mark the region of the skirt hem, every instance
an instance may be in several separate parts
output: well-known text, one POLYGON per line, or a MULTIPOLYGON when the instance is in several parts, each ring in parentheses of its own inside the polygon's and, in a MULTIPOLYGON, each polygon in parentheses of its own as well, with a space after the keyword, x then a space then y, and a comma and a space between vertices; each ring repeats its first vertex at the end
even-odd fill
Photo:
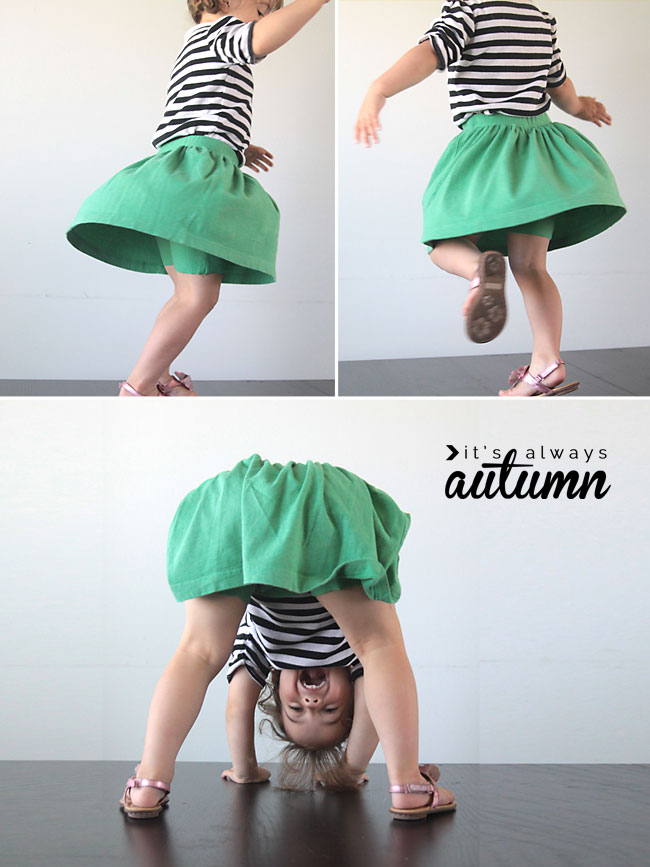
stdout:
POLYGON ((341 565, 324 581, 314 576, 302 576, 297 573, 292 577, 298 577, 300 586, 289 588, 290 578, 285 572, 276 577, 265 575, 264 582, 240 579, 241 570, 233 569, 188 580, 174 585, 171 589, 176 601, 181 602, 215 593, 230 593, 251 588, 251 593, 255 592, 254 588, 264 588, 268 590, 279 590, 288 595, 299 595, 307 593, 314 595, 331 592, 356 584, 361 584, 367 596, 373 600, 394 603, 400 598, 401 588, 397 580, 390 581, 384 568, 379 563, 376 570, 371 570, 365 574, 353 574, 355 564, 367 564, 367 561, 353 561, 341 565))
POLYGON ((499 231, 537 220, 541 220, 561 214, 576 208, 589 207, 598 207, 611 208, 622 211, 613 222, 621 218, 626 213, 626 209, 618 202, 601 202, 587 201, 581 199, 565 202, 561 210, 557 210, 557 204, 546 207, 537 206, 510 213, 507 217, 501 217, 493 223, 486 227, 482 222, 482 229, 475 224, 458 224, 458 228, 444 229, 452 234, 431 236, 429 232, 424 232, 422 236, 422 243, 426 244, 429 240, 436 241, 452 239, 471 234, 499 231))
MULTIPOLYGON (((91 256, 114 266, 143 273, 167 274, 162 262, 157 266, 146 260, 132 260, 127 263, 123 257, 112 256, 106 247, 96 247, 76 232, 79 227, 89 225, 101 225, 134 231, 154 238, 158 237, 194 248, 230 262, 235 265, 249 270, 260 275, 260 279, 247 281, 251 283, 271 283, 276 281, 275 267, 269 263, 256 262, 247 254, 221 243, 217 243, 196 235, 190 232, 176 233, 174 237, 168 237, 152 227, 147 229, 140 226, 130 225, 116 217, 99 216, 92 219, 85 219, 81 222, 73 224, 67 232, 67 238, 74 247, 91 256)), ((224 275, 223 283, 237 282, 241 281, 230 280, 224 275)))

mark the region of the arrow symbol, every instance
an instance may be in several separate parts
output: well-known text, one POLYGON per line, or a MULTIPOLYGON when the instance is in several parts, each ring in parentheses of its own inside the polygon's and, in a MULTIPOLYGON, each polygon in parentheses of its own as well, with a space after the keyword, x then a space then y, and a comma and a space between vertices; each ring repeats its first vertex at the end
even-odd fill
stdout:
POLYGON ((447 444, 447 448, 450 449, 451 454, 447 457, 447 461, 453 460, 459 453, 459 451, 452 445, 447 444))

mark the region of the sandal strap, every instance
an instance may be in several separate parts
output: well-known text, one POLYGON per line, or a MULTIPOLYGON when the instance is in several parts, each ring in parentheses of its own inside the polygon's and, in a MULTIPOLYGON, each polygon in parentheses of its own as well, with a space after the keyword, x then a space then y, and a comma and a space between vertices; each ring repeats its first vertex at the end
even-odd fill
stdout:
POLYGON ((391 785, 388 789, 390 793, 413 794, 425 794, 432 795, 432 800, 430 807, 434 808, 438 806, 439 798, 438 786, 432 781, 427 783, 409 783, 402 785, 391 785))
POLYGON ((165 793, 170 794, 170 785, 168 782, 146 778, 142 778, 130 777, 126 785, 126 791, 131 788, 151 787, 163 790, 165 793))
POLYGON ((551 393, 552 389, 544 385, 541 381, 553 372, 561 365, 565 364, 560 358, 545 370, 538 374, 531 374, 529 365, 522 366, 511 371, 508 380, 508 384, 510 388, 514 388, 519 382, 523 381, 535 388, 539 392, 551 393))
POLYGON ((523 381, 535 388, 539 392, 549 394, 554 390, 543 383, 543 381, 546 377, 556 370, 559 366, 564 364, 563 360, 559 359, 540 373, 532 375, 529 371, 523 376, 523 381))
POLYGON ((432 794, 433 790, 434 784, 430 783, 409 783, 402 785, 391 785, 388 790, 390 793, 417 794, 421 793, 432 794))
POLYGON ((139 397, 144 397, 144 395, 138 391, 126 381, 124 381, 119 383, 120 389, 124 389, 130 396, 139 397))
POLYGON ((194 387, 190 375, 180 371, 175 371, 174 373, 166 383, 158 383, 157 387, 160 393, 166 396, 169 396, 174 388, 181 386, 187 390, 192 391, 194 387))
POLYGON ((508 380, 508 384, 511 388, 523 380, 529 369, 529 365, 525 365, 511 371, 508 380))

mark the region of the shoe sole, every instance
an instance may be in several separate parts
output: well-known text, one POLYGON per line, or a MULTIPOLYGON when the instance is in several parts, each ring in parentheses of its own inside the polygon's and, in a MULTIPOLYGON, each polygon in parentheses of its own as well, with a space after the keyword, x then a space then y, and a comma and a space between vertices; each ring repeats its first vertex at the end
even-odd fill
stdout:
POLYGON ((439 806, 432 810, 420 810, 416 808, 412 810, 399 810, 395 808, 389 808, 394 820, 414 821, 424 819, 429 816, 440 813, 456 811, 457 807, 456 802, 451 803, 453 804, 439 806))
POLYGON ((507 316, 505 294, 505 260, 502 254, 492 251, 482 254, 479 266, 479 273, 480 283, 478 289, 478 294, 466 316, 466 333, 470 340, 480 344, 489 342, 498 336, 505 324, 507 316))
POLYGON ((579 382, 574 382, 565 385, 561 385, 556 387, 552 389, 550 394, 543 393, 540 395, 535 396, 546 396, 550 397, 557 396, 562 396, 573 392, 577 390, 579 386, 579 382))

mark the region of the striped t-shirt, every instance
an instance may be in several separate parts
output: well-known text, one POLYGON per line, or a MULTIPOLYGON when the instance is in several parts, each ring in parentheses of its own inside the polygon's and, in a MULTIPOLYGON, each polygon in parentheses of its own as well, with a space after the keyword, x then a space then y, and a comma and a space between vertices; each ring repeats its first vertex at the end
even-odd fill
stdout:
POLYGON ((556 21, 548 13, 540 11, 532 2, 508 2, 504 0, 452 0, 444 3, 441 15, 418 42, 429 41, 437 56, 440 70, 448 70, 449 95, 454 122, 462 126, 471 114, 478 112, 525 116, 539 115, 547 111, 551 103, 545 88, 559 86, 567 79, 556 37, 556 21))
POLYGON ((238 668, 244 665, 250 675, 261 687, 271 669, 297 669, 333 666, 350 666, 350 676, 352 681, 363 674, 363 669, 357 657, 351 650, 341 630, 326 609, 310 594, 295 594, 284 597, 273 597, 255 594, 249 600, 245 614, 240 624, 228 665, 227 678, 229 683, 238 668))
POLYGON ((163 118, 153 138, 153 146, 158 147, 171 140, 190 135, 206 135, 223 141, 234 149, 243 164, 243 152, 249 146, 252 117, 253 79, 250 65, 263 58, 253 55, 252 42, 254 22, 244 23, 232 16, 225 16, 217 20, 196 25, 187 31, 183 47, 175 62, 171 75, 163 118))

